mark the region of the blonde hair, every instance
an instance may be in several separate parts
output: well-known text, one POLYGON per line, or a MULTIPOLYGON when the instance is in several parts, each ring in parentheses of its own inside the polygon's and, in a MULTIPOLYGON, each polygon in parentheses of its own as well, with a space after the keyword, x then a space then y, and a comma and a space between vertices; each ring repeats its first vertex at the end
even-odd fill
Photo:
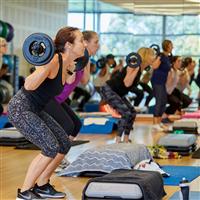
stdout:
POLYGON ((141 56, 142 62, 143 63, 148 63, 149 59, 149 56, 155 56, 155 51, 151 48, 141 47, 143 48, 141 48, 136 52, 141 56))

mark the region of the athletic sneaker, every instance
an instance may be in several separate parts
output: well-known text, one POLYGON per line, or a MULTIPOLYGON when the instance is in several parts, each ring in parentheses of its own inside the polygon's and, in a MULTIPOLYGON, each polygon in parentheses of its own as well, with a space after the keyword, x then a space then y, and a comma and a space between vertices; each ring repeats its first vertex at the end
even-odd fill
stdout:
POLYGON ((42 197, 47 198, 63 198, 67 195, 65 193, 57 191, 50 183, 48 183, 42 186, 38 186, 36 183, 33 189, 34 192, 38 194, 42 197))
POLYGON ((32 189, 24 191, 25 192, 21 192, 20 188, 19 190, 18 188, 18 192, 16 200, 30 200, 41 199, 45 199, 43 198, 39 195, 35 193, 32 189))

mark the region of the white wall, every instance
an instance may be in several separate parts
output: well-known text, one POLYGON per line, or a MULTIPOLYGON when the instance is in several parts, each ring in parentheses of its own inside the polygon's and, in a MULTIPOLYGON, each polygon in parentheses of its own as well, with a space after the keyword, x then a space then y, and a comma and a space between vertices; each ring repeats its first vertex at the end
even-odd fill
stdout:
MULTIPOLYGON (((20 65, 19 74, 25 76, 29 74, 29 70, 30 66, 25 60, 22 54, 22 46, 24 41, 26 37, 32 33, 39 32, 43 32, 47 34, 53 38, 58 30, 60 28, 67 25, 67 0, 0 0, 0 19, 13 25, 15 31, 14 32, 15 35, 13 41, 14 53, 20 57, 20 65)), ((10 43, 10 49, 12 49, 11 46, 12 46, 10 43)))

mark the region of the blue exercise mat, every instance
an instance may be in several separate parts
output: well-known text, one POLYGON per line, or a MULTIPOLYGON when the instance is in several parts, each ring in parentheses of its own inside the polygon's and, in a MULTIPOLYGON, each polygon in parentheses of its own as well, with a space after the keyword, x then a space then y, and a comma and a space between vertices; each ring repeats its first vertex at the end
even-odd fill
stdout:
POLYGON ((200 176, 200 167, 192 166, 162 166, 162 169, 166 172, 170 174, 170 177, 163 178, 164 180, 164 185, 178 186, 180 181, 181 181, 184 176, 190 183, 192 181, 199 176, 200 176))
MULTIPOLYGON (((80 133, 93 134, 107 134, 112 133, 114 126, 117 122, 117 119, 110 117, 105 117, 109 120, 103 125, 95 124, 94 123, 89 125, 84 125, 84 119, 81 119, 82 123, 82 127, 81 128, 80 133)), ((99 118, 97 117, 92 117, 95 118, 99 118)))
POLYGON ((0 129, 4 128, 4 126, 8 121, 9 123, 8 116, 4 115, 3 115, 1 116, 0 117, 0 129))
MULTIPOLYGON (((192 200, 199 200, 200 198, 200 192, 196 191, 190 191, 189 195, 189 199, 192 200)), ((176 192, 175 192, 169 200, 179 200, 180 199, 179 195, 179 191, 178 191, 176 192)))

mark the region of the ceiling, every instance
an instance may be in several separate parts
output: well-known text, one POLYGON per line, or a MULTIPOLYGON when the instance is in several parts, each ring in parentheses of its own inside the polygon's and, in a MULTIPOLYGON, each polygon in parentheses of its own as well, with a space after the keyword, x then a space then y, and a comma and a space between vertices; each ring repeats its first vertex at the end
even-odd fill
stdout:
POLYGON ((200 16, 200 0, 101 0, 102 2, 111 4, 115 6, 120 7, 129 11, 136 13, 156 14, 169 15, 191 14, 199 14, 200 16))

